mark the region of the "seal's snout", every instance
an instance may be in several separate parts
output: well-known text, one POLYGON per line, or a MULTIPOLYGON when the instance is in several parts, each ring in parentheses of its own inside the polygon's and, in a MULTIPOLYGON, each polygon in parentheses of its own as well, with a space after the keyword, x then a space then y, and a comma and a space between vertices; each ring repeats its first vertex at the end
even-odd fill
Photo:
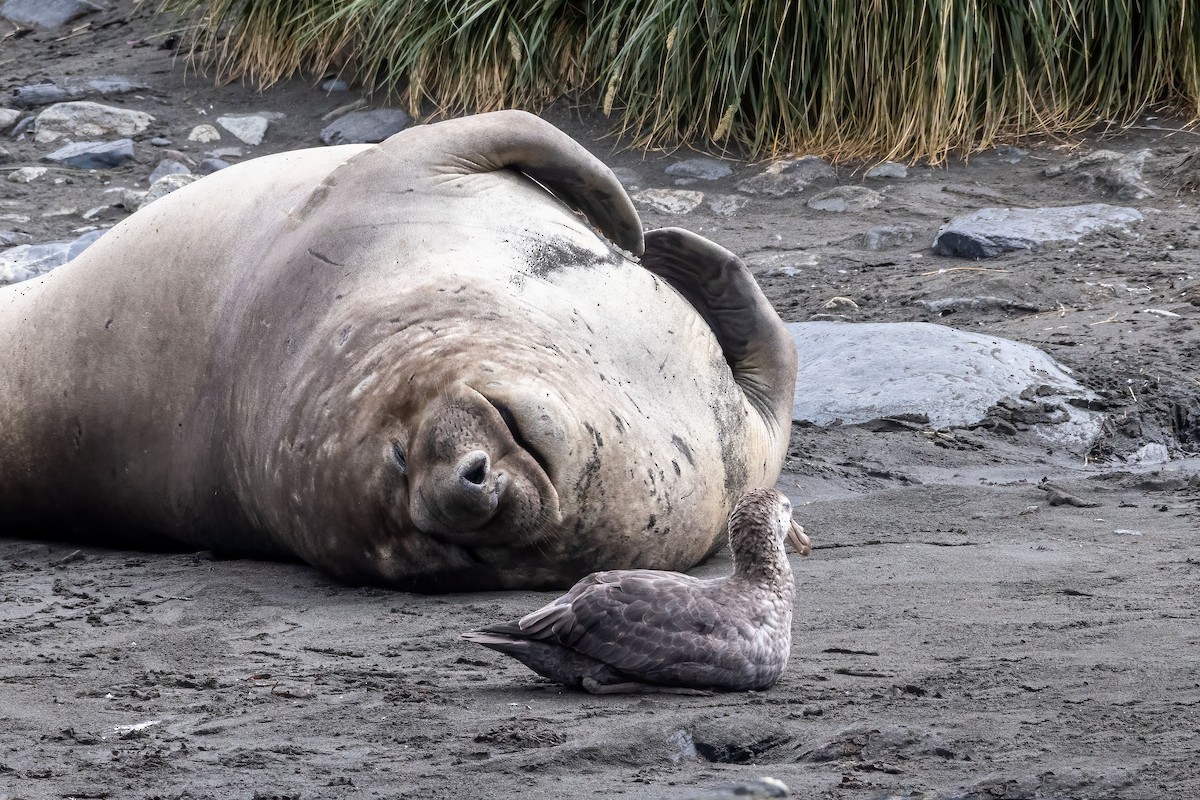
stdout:
POLYGON ((470 453, 461 460, 458 465, 458 476, 467 492, 475 488, 484 487, 490 474, 490 458, 486 452, 477 450, 470 453))
POLYGON ((503 474, 492 469, 492 458, 483 450, 473 449, 461 457, 448 463, 428 465, 412 496, 410 512, 415 522, 424 530, 447 534, 461 533, 476 530, 491 521, 496 514, 506 485, 503 474))

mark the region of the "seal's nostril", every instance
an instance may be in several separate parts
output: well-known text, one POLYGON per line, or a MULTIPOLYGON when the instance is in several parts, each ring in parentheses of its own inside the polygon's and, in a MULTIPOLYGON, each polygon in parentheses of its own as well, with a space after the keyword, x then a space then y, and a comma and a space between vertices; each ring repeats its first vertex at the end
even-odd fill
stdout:
POLYGON ((464 459, 460 464, 460 476, 469 483, 479 486, 483 485, 488 475, 489 463, 488 456, 482 452, 476 452, 464 459))

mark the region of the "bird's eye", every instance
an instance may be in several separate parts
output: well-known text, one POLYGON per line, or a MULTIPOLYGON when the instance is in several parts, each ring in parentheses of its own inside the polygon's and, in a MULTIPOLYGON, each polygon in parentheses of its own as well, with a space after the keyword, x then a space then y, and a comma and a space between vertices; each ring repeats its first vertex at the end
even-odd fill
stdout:
POLYGON ((405 454, 403 449, 398 441, 392 440, 392 456, 401 475, 405 475, 407 471, 407 466, 405 454))

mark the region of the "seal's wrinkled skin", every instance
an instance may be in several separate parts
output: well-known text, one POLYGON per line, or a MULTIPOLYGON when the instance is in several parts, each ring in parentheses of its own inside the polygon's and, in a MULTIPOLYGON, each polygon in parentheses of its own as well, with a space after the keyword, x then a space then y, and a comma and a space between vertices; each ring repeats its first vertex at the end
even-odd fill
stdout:
POLYGON ((746 489, 775 482, 788 440, 796 354, 786 331, 740 260, 694 233, 671 229, 644 233, 628 197, 607 168, 557 129, 523 112, 499 112, 410 129, 376 146, 352 145, 281 153, 222 170, 160 200, 121 223, 72 263, 35 280, 0 289, 0 337, 7 349, 0 379, 0 515, 13 533, 72 537, 88 543, 202 547, 232 553, 298 557, 346 579, 428 590, 565 585, 598 568, 688 568, 720 545, 731 505, 746 489))

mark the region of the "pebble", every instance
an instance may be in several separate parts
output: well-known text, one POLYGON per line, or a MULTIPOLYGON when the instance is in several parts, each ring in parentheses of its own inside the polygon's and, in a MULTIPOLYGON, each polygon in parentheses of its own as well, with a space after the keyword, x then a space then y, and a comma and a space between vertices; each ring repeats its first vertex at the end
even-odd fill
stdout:
POLYGON ((151 173, 147 180, 150 185, 154 184, 157 180, 168 175, 177 174, 190 175, 191 171, 186 165, 178 161, 170 159, 162 159, 151 173))
POLYGON ((217 158, 208 158, 200 161, 196 171, 201 175, 206 175, 231 166, 230 162, 217 158))
POLYGON ((188 140, 201 143, 208 143, 221 140, 220 134, 214 126, 207 124, 202 124, 194 127, 188 135, 188 140))
POLYGON ((10 132, 10 137, 15 139, 20 138, 35 124, 36 118, 32 116, 28 116, 21 119, 10 132))
POLYGON ((704 201, 704 194, 698 191, 684 190, 658 189, 646 189, 635 194, 632 199, 636 202, 662 213, 677 215, 689 213, 704 201))
POLYGON ((209 156, 220 159, 235 158, 240 158, 245 155, 243 148, 235 146, 219 148, 206 152, 209 156))
POLYGON ((31 238, 28 234, 16 232, 8 230, 0 230, 0 247, 8 247, 14 245, 23 240, 28 240, 31 238))
POLYGON ((725 163, 716 159, 705 157, 698 157, 677 162, 666 167, 665 173, 673 177, 688 178, 711 181, 727 177, 733 173, 732 169, 725 163))
POLYGON ((198 176, 187 174, 169 174, 160 178, 151 185, 147 191, 140 199, 136 205, 139 210, 143 208, 164 196, 198 180, 198 176))
POLYGON ((173 142, 169 139, 161 137, 155 137, 150 140, 150 144, 157 147, 169 147, 173 142))
POLYGON ((898 162, 887 161, 877 165, 867 170, 865 174, 866 178, 902 179, 907 177, 908 173, 906 165, 898 162))
POLYGON ((38 106, 81 99, 84 95, 79 91, 71 91, 60 87, 52 83, 29 85, 15 88, 12 92, 11 102, 15 106, 22 108, 30 108, 38 106))
POLYGON ((895 226, 877 226, 870 228, 864 233, 863 242, 864 249, 876 251, 897 247, 911 243, 914 239, 914 230, 907 226, 897 225, 895 226))
POLYGON ((10 172, 7 177, 7 181, 18 183, 29 183, 42 177, 47 173, 48 168, 44 167, 22 167, 10 172))
POLYGON ((53 142, 63 137, 75 139, 108 136, 130 137, 144 132, 155 119, 145 112, 104 105, 90 101, 76 101, 55 104, 44 110, 37 117, 35 128, 35 141, 42 144, 53 142))
POLYGON ((867 187, 850 185, 852 186, 838 186, 818 194, 807 202, 807 206, 816 210, 831 212, 857 212, 877 207, 883 199, 881 194, 867 187))
POLYGON ((714 212, 723 216, 731 216, 735 214, 749 203, 749 198, 741 195, 718 195, 709 199, 707 205, 714 212))
POLYGON ((133 159, 134 151, 132 139, 124 138, 107 142, 80 142, 66 145, 51 153, 42 157, 43 161, 84 169, 102 169, 118 167, 133 159))
POLYGON ((11 153, 6 149, 0 146, 0 164, 5 164, 11 160, 11 153))
POLYGON ((49 271, 77 256, 103 234, 105 230, 94 230, 70 241, 55 241, 32 245, 20 245, 0 252, 0 285, 14 283, 32 278, 49 271))
POLYGON ((787 798, 792 796, 786 784, 779 780, 771 777, 763 777, 714 787, 694 790, 686 793, 672 796, 669 800, 772 800, 776 798, 787 798))
POLYGON ((349 85, 346 81, 339 78, 332 78, 325 81, 321 85, 321 89, 327 93, 340 92, 344 92, 349 90, 349 85))
POLYGON ((358 111, 349 113, 333 121, 320 132, 320 140, 327 145, 333 145, 363 143, 377 143, 407 128, 412 123, 412 119, 404 110, 389 108, 382 108, 369 111, 358 111))
POLYGON ((147 84, 138 82, 119 76, 110 76, 88 80, 86 84, 87 93, 94 93, 105 97, 132 93, 149 88, 147 84))
POLYGON ((248 145, 255 146, 262 143, 269 125, 269 119, 264 115, 229 116, 223 116, 216 119, 216 123, 235 136, 239 140, 248 145))
POLYGON ((147 192, 134 189, 123 189, 120 204, 124 208, 131 213, 137 211, 141 203, 147 192))
POLYGON ((994 257, 1003 252, 1021 249, 1036 250, 1049 244, 1075 242, 1090 234, 1102 231, 1128 231, 1128 226, 1144 219, 1142 214, 1134 208, 1097 204, 1028 209, 985 208, 969 214, 953 218, 940 229, 933 244, 934 251, 941 255, 977 259, 994 257))
POLYGON ((776 162, 770 165, 761 173, 738 183, 737 190, 750 194, 764 194, 777 197, 799 193, 816 182, 833 180, 836 176, 835 170, 822 159, 816 156, 806 156, 798 159, 776 162))
POLYGON ((18 109, 0 107, 0 133, 11 127, 21 118, 23 112, 18 109))

